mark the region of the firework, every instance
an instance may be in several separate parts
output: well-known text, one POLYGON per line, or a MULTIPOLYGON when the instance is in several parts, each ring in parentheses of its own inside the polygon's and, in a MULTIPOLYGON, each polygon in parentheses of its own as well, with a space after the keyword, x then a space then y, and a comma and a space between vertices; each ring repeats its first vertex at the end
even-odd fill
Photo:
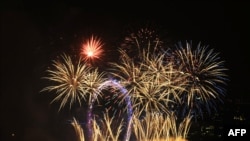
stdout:
POLYGON ((142 61, 140 63, 136 62, 127 55, 127 53, 121 50, 122 56, 120 63, 112 63, 115 69, 112 74, 118 77, 122 82, 121 82, 128 90, 128 92, 131 96, 133 103, 133 109, 139 109, 140 113, 144 111, 152 111, 157 110, 155 111, 167 113, 168 109, 169 103, 174 102, 179 99, 178 94, 184 90, 183 86, 184 81, 181 81, 183 75, 179 72, 173 68, 172 63, 165 61, 165 53, 159 54, 152 54, 146 49, 142 49, 142 53, 140 53, 142 61))
POLYGON ((100 86, 102 86, 105 81, 106 83, 107 79, 107 78, 103 77, 105 76, 105 73, 103 72, 101 73, 97 70, 99 69, 96 69, 92 70, 85 76, 86 78, 83 84, 84 84, 84 86, 88 89, 84 92, 88 94, 89 94, 88 104, 91 104, 93 99, 97 99, 96 98, 100 93, 100 86))
POLYGON ((118 77, 121 81, 126 83, 130 83, 131 81, 135 83, 140 82, 143 78, 143 71, 141 69, 141 65, 139 64, 137 65, 132 58, 130 58, 126 52, 122 50, 119 50, 121 58, 121 59, 120 63, 110 63, 112 66, 113 67, 111 71, 114 71, 110 73, 116 77, 118 77))
POLYGON ((180 70, 176 69, 175 64, 173 60, 169 59, 169 54, 165 51, 161 53, 153 54, 152 54, 147 50, 143 50, 142 57, 142 63, 144 67, 143 70, 146 70, 144 75, 147 76, 144 82, 140 88, 140 92, 139 94, 134 96, 136 100, 144 101, 144 104, 142 102, 137 103, 143 105, 147 102, 154 106, 149 106, 148 108, 152 110, 155 109, 159 112, 162 112, 167 113, 171 111, 175 110, 176 106, 178 106, 181 101, 180 97, 178 96, 184 92, 185 92, 186 81, 183 81, 187 78, 186 77, 180 70), (159 106, 155 106, 156 105, 160 105, 159 106))
POLYGON ((85 141, 83 129, 82 130, 81 126, 75 118, 73 118, 73 122, 72 120, 71 124, 73 127, 76 133, 76 135, 78 139, 78 141, 85 141))
POLYGON ((98 38, 94 36, 93 36, 85 42, 82 46, 80 55, 82 56, 83 60, 88 61, 92 60, 93 61, 95 59, 100 59, 101 55, 102 55, 103 51, 102 47, 103 45, 102 41, 98 38))
POLYGON ((54 91, 56 95, 56 97, 50 102, 52 103, 56 101, 61 101, 60 107, 59 108, 59 112, 65 105, 65 104, 69 102, 71 107, 73 103, 79 103, 81 106, 82 99, 86 99, 88 95, 90 100, 92 95, 94 92, 95 94, 99 85, 103 82, 102 78, 103 74, 99 74, 97 70, 92 71, 92 69, 84 64, 79 60, 75 65, 72 60, 68 55, 64 54, 58 59, 60 60, 54 60, 52 64, 52 67, 47 70, 48 74, 48 76, 43 78, 52 81, 52 85, 46 87, 41 90, 42 91, 54 91))
POLYGON ((114 118, 116 117, 112 117, 110 118, 107 112, 105 114, 104 112, 104 117, 99 124, 94 118, 93 123, 93 132, 94 130, 92 137, 94 141, 100 140, 103 141, 119 141, 119 138, 122 132, 122 129, 123 121, 117 124, 114 123, 114 118))
MULTIPOLYGON (((121 123, 115 123, 114 117, 112 117, 110 118, 107 112, 107 110, 103 115, 104 118, 101 120, 92 119, 92 127, 90 127, 94 132, 90 136, 92 137, 92 141, 118 141, 120 136, 122 132, 122 129, 123 121, 119 122, 121 123)), ((84 132, 81 126, 75 118, 73 118, 73 120, 71 123, 76 133, 76 138, 77 136, 78 141, 85 141, 84 134, 84 132)))
POLYGON ((225 93, 224 85, 226 84, 227 76, 225 73, 226 69, 224 66, 224 61, 220 60, 219 53, 216 53, 213 49, 209 49, 208 46, 201 46, 201 44, 198 44, 197 48, 192 48, 192 44, 187 42, 185 46, 179 45, 175 53, 177 58, 176 65, 180 67, 178 69, 186 75, 185 79, 186 83, 185 90, 187 91, 182 93, 181 97, 182 101, 182 105, 187 107, 183 109, 190 109, 193 113, 202 115, 202 107, 205 107, 208 112, 211 113, 211 108, 215 109, 215 105, 217 101, 222 101, 221 98, 225 93))
POLYGON ((162 41, 157 33, 158 33, 155 28, 151 27, 150 25, 146 25, 145 27, 134 30, 129 31, 128 36, 125 37, 124 41, 121 45, 121 49, 125 51, 130 57, 138 59, 138 56, 137 56, 141 51, 141 49, 145 48, 149 49, 151 53, 153 53, 161 51, 161 48, 163 44, 163 41, 162 41))
POLYGON ((85 97, 84 92, 85 94, 84 90, 86 89, 82 83, 86 80, 85 75, 89 72, 89 68, 87 66, 83 65, 78 62, 77 65, 74 65, 71 58, 65 54, 63 54, 59 60, 53 60, 53 62, 52 67, 47 70, 48 73, 48 77, 44 77, 44 78, 54 82, 51 84, 53 85, 45 87, 42 91, 55 91, 57 95, 52 101, 51 103, 55 102, 56 101, 61 100, 61 104, 60 105, 59 110, 63 107, 64 107, 67 102, 70 101, 70 107, 75 102, 77 102, 81 104, 81 99, 85 97))
POLYGON ((188 116, 182 120, 178 125, 177 120, 177 119, 174 113, 169 114, 166 118, 163 114, 154 112, 146 112, 146 116, 142 119, 139 119, 137 113, 134 114, 133 119, 133 133, 135 134, 136 140, 141 141, 157 141, 164 140, 175 141, 179 140, 184 141, 187 136, 191 123, 191 116, 188 116))

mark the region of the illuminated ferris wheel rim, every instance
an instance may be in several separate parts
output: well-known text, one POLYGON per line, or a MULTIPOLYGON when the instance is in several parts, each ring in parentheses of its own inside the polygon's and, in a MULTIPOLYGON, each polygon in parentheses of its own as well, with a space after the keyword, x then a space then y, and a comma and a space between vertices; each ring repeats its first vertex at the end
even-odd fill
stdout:
MULTIPOLYGON (((106 81, 102 82, 98 88, 98 91, 100 91, 104 89, 109 86, 113 87, 118 88, 125 97, 125 102, 127 106, 128 110, 127 111, 127 129, 125 134, 124 135, 124 141, 128 141, 130 137, 131 133, 132 118, 133 112, 130 96, 126 93, 129 92, 116 80, 111 79, 106 81)), ((97 93, 94 93, 94 97, 92 99, 88 108, 87 115, 88 132, 90 136, 92 133, 92 124, 91 122, 93 118, 93 106, 97 98, 97 93)))

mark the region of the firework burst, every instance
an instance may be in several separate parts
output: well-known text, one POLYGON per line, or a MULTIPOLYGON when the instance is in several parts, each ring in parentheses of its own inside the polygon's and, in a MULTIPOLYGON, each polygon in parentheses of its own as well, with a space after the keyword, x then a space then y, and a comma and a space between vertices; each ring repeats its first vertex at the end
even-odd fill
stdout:
POLYGON ((92 61, 96 59, 100 59, 101 56, 104 51, 102 48, 103 44, 101 40, 98 38, 94 36, 93 36, 85 42, 83 43, 80 54, 82 57, 84 61, 92 61))
POLYGON ((56 101, 61 100, 61 102, 59 110, 63 107, 64 107, 67 102, 70 101, 70 107, 75 102, 77 102, 81 104, 81 99, 85 97, 84 92, 85 88, 86 89, 82 83, 86 80, 85 75, 86 77, 87 72, 89 72, 89 68, 86 66, 79 63, 75 66, 73 63, 71 58, 65 54, 63 54, 59 60, 53 60, 52 68, 50 68, 46 71, 50 74, 48 74, 48 77, 44 77, 44 78, 54 82, 51 86, 48 86, 41 90, 43 91, 55 91, 57 95, 52 101, 51 103, 55 102, 56 101))
POLYGON ((172 105, 178 101, 179 103, 179 94, 185 90, 183 87, 185 84, 185 82, 180 80, 184 79, 184 75, 182 75, 179 71, 174 69, 173 64, 174 63, 166 61, 166 53, 151 54, 149 50, 143 50, 142 57, 140 58, 143 58, 142 64, 144 72, 145 79, 143 79, 143 83, 139 83, 138 86, 138 91, 140 92, 135 95, 133 95, 133 100, 138 101, 137 104, 133 104, 136 106, 137 105, 146 111, 154 110, 158 112, 168 113, 170 109, 169 105, 172 105))
POLYGON ((103 74, 99 74, 97 70, 92 71, 92 69, 84 64, 82 64, 80 60, 75 64, 74 64, 72 60, 68 55, 64 54, 58 59, 60 60, 53 60, 52 67, 47 70, 48 74, 48 76, 43 78, 52 81, 51 85, 44 88, 40 91, 54 91, 56 95, 56 97, 52 100, 51 104, 52 103, 56 101, 61 101, 60 107, 59 108, 59 112, 65 105, 65 104, 69 102, 71 109, 71 107, 73 103, 77 103, 81 104, 82 99, 86 99, 86 98, 88 94, 91 99, 92 94, 97 91, 98 85, 102 83, 104 79, 102 79, 103 74))
POLYGON ((191 121, 192 117, 188 116, 182 120, 181 121, 177 121, 176 114, 172 113, 167 116, 163 116, 163 114, 154 112, 146 112, 146 116, 142 119, 139 119, 137 113, 134 114, 133 119, 133 132, 135 136, 138 141, 166 141, 164 140, 171 141, 186 141, 187 135, 189 131, 191 125, 191 121))
POLYGON ((168 113, 169 105, 170 103, 174 103, 177 99, 179 101, 178 94, 184 90, 182 86, 184 85, 182 81, 182 74, 177 71, 173 69, 171 62, 170 63, 165 61, 165 53, 159 54, 153 54, 147 49, 142 49, 142 53, 140 53, 142 61, 140 63, 136 62, 128 56, 126 52, 122 50, 120 52, 122 57, 120 63, 112 63, 115 69, 114 70, 113 75, 117 76, 122 82, 121 82, 128 90, 128 92, 131 96, 133 103, 133 108, 139 110, 141 114, 144 111, 154 111, 168 113))
POLYGON ((208 46, 202 46, 199 43, 196 49, 192 48, 192 44, 187 42, 185 46, 179 45, 175 53, 177 56, 177 64, 181 72, 187 76, 185 78, 186 84, 185 88, 186 92, 182 93, 181 97, 183 104, 187 107, 183 109, 189 109, 193 111, 191 112, 202 114, 202 106, 210 113, 210 109, 215 109, 215 105, 217 101, 222 101, 221 98, 225 95, 225 90, 224 86, 226 85, 227 76, 224 71, 228 70, 224 67, 224 61, 220 60, 219 53, 216 53, 213 49, 209 49, 208 46))
POLYGON ((141 82, 144 78, 144 72, 142 70, 142 65, 140 64, 136 64, 136 62, 131 58, 128 55, 125 51, 121 50, 119 50, 122 57, 120 63, 110 63, 112 67, 111 74, 120 79, 122 83, 125 83, 122 85, 130 85, 128 84, 133 83, 135 84, 141 82))
POLYGON ((134 31, 130 31, 130 33, 125 37, 124 41, 121 45, 121 49, 125 51, 130 57, 139 59, 137 57, 137 55, 141 52, 141 49, 146 48, 151 49, 149 50, 153 53, 158 52, 160 51, 163 44, 163 41, 162 41, 157 33, 159 33, 154 28, 148 25, 143 28, 139 28, 138 30, 134 31))

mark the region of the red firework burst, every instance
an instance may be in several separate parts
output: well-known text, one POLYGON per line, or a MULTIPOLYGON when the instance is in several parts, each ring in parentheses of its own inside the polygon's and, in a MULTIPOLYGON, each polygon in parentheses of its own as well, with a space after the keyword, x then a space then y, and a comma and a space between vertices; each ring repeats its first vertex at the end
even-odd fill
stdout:
POLYGON ((93 36, 85 42, 83 44, 81 50, 81 55, 85 61, 97 59, 99 59, 103 52, 102 45, 103 47, 103 44, 99 38, 93 36))

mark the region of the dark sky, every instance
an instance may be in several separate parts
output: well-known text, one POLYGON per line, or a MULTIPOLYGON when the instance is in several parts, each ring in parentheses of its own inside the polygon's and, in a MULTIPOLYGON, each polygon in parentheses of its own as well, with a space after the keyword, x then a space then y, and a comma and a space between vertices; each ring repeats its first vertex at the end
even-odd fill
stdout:
POLYGON ((56 114, 48 105, 48 100, 43 96, 38 96, 42 85, 40 78, 43 74, 44 70, 54 55, 61 51, 67 50, 71 47, 77 47, 83 37, 89 36, 93 33, 101 37, 106 44, 107 48, 112 52, 115 46, 122 36, 127 28, 134 25, 143 25, 148 22, 160 27, 162 32, 166 32, 170 39, 177 41, 193 40, 195 42, 200 41, 209 45, 221 54, 222 59, 226 61, 226 66, 229 70, 228 73, 230 80, 228 84, 228 97, 250 99, 248 94, 250 90, 249 83, 249 43, 246 34, 250 27, 246 25, 250 18, 246 11, 244 3, 221 2, 199 1, 175 2, 152 2, 136 4, 132 2, 126 2, 103 4, 105 3, 79 4, 56 2, 44 2, 30 5, 27 1, 19 1, 12 3, 8 2, 1 5, 1 136, 12 140, 21 139, 31 140, 38 137, 42 140, 58 140, 49 131, 44 129, 49 129, 50 114, 56 114))

